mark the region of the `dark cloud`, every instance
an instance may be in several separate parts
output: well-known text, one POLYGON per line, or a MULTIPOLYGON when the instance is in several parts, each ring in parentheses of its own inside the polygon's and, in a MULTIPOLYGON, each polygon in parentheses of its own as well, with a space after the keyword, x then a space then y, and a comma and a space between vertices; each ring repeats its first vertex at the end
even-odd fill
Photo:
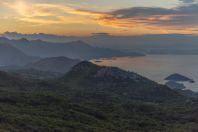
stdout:
POLYGON ((110 36, 110 34, 109 33, 101 32, 99 33, 92 33, 93 36, 110 36))
MULTIPOLYGON (((106 19, 113 19, 125 21, 130 22, 142 23, 147 25, 151 25, 170 26, 174 26, 179 27, 183 26, 194 27, 198 27, 198 4, 190 4, 188 5, 182 6, 175 8, 170 9, 164 8, 144 7, 138 7, 123 9, 117 10, 110 13, 111 15, 111 17, 107 17, 106 19)), ((184 1, 188 2, 186 0, 184 1)))
POLYGON ((138 17, 143 17, 157 15, 166 15, 175 14, 176 12, 176 10, 161 8, 140 7, 136 7, 132 8, 122 9, 114 11, 111 13, 114 17, 119 18, 123 18, 138 17))
POLYGON ((184 3, 192 3, 196 1, 197 0, 179 0, 182 1, 184 3))

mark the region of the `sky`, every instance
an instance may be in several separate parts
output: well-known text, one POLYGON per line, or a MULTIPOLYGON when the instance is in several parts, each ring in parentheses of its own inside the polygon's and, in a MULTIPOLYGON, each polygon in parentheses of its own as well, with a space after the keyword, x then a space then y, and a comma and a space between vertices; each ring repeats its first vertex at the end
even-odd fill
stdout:
POLYGON ((7 32, 17 32, 26 34, 41 33, 61 35, 72 36, 85 36, 90 35, 94 33, 108 33, 114 35, 132 35, 155 34, 170 34, 174 33, 181 34, 198 34, 198 0, 0 0, 0 33, 7 32))

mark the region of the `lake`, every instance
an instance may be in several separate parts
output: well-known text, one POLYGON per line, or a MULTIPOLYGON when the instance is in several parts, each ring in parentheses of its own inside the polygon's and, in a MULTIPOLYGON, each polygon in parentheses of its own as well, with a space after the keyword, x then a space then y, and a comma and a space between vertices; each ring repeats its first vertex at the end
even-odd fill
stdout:
POLYGON ((92 60, 93 63, 100 65, 110 66, 114 66, 137 73, 146 77, 159 83, 164 83, 164 78, 174 73, 178 73, 188 77, 194 79, 195 83, 185 83, 185 86, 189 89, 193 90, 194 91, 198 91, 198 55, 146 55, 148 56, 138 57, 125 57, 106 59, 92 60))

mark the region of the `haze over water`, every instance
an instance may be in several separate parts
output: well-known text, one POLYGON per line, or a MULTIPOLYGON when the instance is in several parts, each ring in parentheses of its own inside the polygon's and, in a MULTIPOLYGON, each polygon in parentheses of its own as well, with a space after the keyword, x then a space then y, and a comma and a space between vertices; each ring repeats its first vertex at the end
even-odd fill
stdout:
POLYGON ((148 56, 140 57, 125 57, 109 59, 100 59, 99 61, 93 60, 91 61, 99 65, 111 66, 115 66, 123 69, 135 72, 157 82, 162 83, 164 82, 164 78, 174 73, 178 73, 186 76, 195 80, 195 83, 190 84, 189 82, 185 84, 187 88, 192 90, 194 91, 198 91, 198 67, 197 69, 198 61, 198 55, 146 55, 148 56))

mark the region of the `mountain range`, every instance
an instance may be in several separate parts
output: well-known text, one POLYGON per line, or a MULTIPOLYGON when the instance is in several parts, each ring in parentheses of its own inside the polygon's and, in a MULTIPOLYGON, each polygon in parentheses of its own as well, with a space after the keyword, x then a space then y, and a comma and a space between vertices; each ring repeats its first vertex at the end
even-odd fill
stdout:
POLYGON ((66 36, 62 36, 43 34, 22 34, 15 32, 7 32, 3 34, 2 35, 2 36, 13 39, 17 39, 26 38, 30 40, 34 40, 38 39, 51 42, 68 42, 72 41, 81 40, 95 47, 106 48, 124 51, 133 52, 137 52, 151 54, 198 54, 198 47, 197 40, 198 42, 198 37, 197 35, 185 34, 162 34, 131 36, 113 36, 107 33, 94 33, 93 35, 85 37, 66 36))
MULTIPOLYGON (((198 104, 197 93, 188 90, 172 89, 167 86, 159 84, 136 73, 123 70, 117 67, 99 66, 85 60, 96 58, 135 55, 143 55, 138 52, 133 51, 143 51, 146 53, 152 53, 151 49, 155 51, 163 49, 170 49, 163 45, 167 42, 161 42, 159 47, 154 44, 163 39, 174 43, 175 47, 178 48, 177 41, 169 39, 170 36, 163 35, 153 41, 147 36, 138 36, 137 39, 129 37, 115 37, 104 33, 96 34, 93 36, 75 40, 76 37, 68 37, 68 42, 49 42, 41 40, 32 40, 28 38, 35 38, 39 37, 47 39, 56 38, 56 39, 65 40, 65 36, 49 36, 44 34, 24 35, 28 39, 20 38, 20 34, 12 33, 17 39, 15 40, 11 37, 5 39, 5 34, 0 39, 0 65, 4 65, 0 69, 0 131, 23 132, 196 132, 198 129, 198 104), (151 42, 148 47, 141 43, 139 43, 145 41, 151 42), (109 43, 105 48, 101 42, 109 43), (127 47, 127 52, 121 51, 127 47), (117 47, 112 47, 113 42, 117 47), (133 46, 128 44, 134 42, 133 46)), ((180 46, 186 50, 185 43, 185 36, 180 46)), ((196 51, 196 44, 191 45, 196 51)), ((178 34, 178 39, 182 36, 178 34)))
POLYGON ((144 54, 136 53, 137 52, 126 53, 118 50, 114 50, 105 48, 98 48, 91 46, 88 44, 80 40, 64 43, 56 43, 48 42, 40 40, 30 40, 32 41, 23 38, 18 40, 11 40, 4 38, 0 38, 0 42, 3 43, 8 44, 18 49, 28 55, 33 56, 37 56, 43 58, 50 57, 54 57, 63 56, 75 59, 84 59, 105 58, 112 57, 131 56, 137 56, 142 55, 144 54))

